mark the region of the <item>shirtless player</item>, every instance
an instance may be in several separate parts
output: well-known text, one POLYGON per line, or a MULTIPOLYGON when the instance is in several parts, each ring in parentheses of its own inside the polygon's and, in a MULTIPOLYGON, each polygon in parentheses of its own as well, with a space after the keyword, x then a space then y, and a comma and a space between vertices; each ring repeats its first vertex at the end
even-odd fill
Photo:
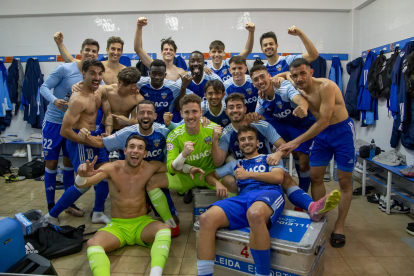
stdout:
POLYGON ((299 145, 308 140, 314 138, 314 142, 310 148, 310 172, 312 197, 315 201, 321 198, 325 195, 325 187, 323 183, 323 179, 326 167, 329 163, 333 154, 338 166, 338 179, 342 196, 338 208, 338 218, 331 236, 331 245, 334 247, 341 247, 345 246, 344 224, 351 203, 352 195, 352 173, 356 159, 355 152, 355 127, 346 110, 342 94, 338 86, 333 82, 324 78, 312 78, 313 71, 310 67, 309 63, 306 59, 298 58, 290 63, 290 76, 301 94, 308 102, 310 111, 316 119, 316 123, 311 126, 306 132, 293 140, 281 146, 278 150, 287 150, 290 152, 296 149, 299 145))
POLYGON ((110 252, 126 245, 139 245, 151 248, 151 276, 161 276, 168 255, 171 242, 171 233, 170 226, 161 222, 153 220, 147 215, 145 187, 147 181, 154 173, 167 171, 164 163, 157 161, 144 162, 143 158, 147 155, 145 139, 138 135, 132 135, 127 140, 124 151, 126 159, 104 164, 99 170, 94 170, 93 166, 97 160, 96 156, 92 163, 81 164, 78 169, 79 174, 76 178, 76 186, 83 188, 97 184, 104 179, 108 179, 111 201, 111 222, 105 227, 100 229, 87 243, 87 253, 90 266, 94 276, 110 276, 110 262, 105 252, 110 252))

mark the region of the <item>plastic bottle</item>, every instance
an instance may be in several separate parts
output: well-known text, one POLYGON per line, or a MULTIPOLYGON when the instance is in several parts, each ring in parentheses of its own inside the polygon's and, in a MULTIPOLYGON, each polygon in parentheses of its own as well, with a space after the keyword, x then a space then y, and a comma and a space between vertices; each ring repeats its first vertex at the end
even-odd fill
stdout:
POLYGON ((371 158, 375 157, 375 153, 376 147, 374 139, 372 139, 370 146, 370 153, 369 158, 373 159, 371 158))
POLYGON ((334 181, 338 181, 338 170, 337 163, 338 162, 334 161, 334 171, 333 173, 334 181))
MULTIPOLYGON (((64 101, 69 102, 70 97, 70 93, 67 93, 64 99, 64 101)), ((64 117, 65 113, 65 111, 62 111, 62 117, 64 117)), ((65 105, 66 110, 68 107, 68 105, 65 105)))
POLYGON ((56 178, 58 179, 55 179, 59 182, 63 182, 63 172, 61 168, 59 167, 61 166, 58 166, 56 178))

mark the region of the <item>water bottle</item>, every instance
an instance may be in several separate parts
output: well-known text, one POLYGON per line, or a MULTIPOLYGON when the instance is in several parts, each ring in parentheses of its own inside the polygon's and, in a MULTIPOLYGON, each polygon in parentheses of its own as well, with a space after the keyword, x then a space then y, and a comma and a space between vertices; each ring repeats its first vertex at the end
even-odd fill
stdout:
MULTIPOLYGON (((64 101, 69 102, 70 97, 70 93, 67 93, 64 99, 64 101)), ((62 119, 64 117, 65 113, 65 111, 62 111, 62 119)), ((68 105, 65 105, 66 110, 68 107, 68 105)))
POLYGON ((56 180, 59 182, 63 182, 63 172, 61 168, 59 167, 61 166, 58 166, 56 180))
POLYGON ((334 161, 334 171, 333 173, 334 181, 338 181, 338 170, 337 163, 338 162, 334 161))
POLYGON ((375 153, 376 147, 374 139, 372 139, 370 146, 370 153, 369 158, 373 159, 371 158, 375 157, 375 153))

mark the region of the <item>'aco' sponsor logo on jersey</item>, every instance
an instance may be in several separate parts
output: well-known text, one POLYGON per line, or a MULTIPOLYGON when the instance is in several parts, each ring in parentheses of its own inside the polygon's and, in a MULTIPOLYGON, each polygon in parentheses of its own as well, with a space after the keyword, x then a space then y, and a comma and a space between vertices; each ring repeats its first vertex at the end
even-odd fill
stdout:
POLYGON ((174 145, 171 143, 167 143, 167 151, 169 151, 174 149, 174 145))
POLYGON ((200 153, 195 153, 190 155, 187 159, 191 161, 200 160, 198 159, 203 158, 211 155, 211 149, 200 153))
POLYGON ((162 99, 165 99, 167 97, 167 93, 163 92, 161 94, 162 99))
POLYGON ((232 76, 228 75, 226 76, 225 76, 222 78, 223 82, 231 78, 231 77, 232 76))
POLYGON ((147 154, 146 158, 159 156, 162 152, 162 149, 157 149, 159 150, 148 151, 147 154))
POLYGON ((154 142, 153 143, 155 147, 158 147, 160 143, 160 139, 156 139, 152 141, 154 142))
POLYGON ((168 102, 155 102, 155 107, 167 107, 168 106, 168 102))
POLYGON ((278 118, 284 118, 288 116, 290 113, 291 115, 291 110, 289 109, 285 110, 285 111, 278 113, 272 115, 278 118))
POLYGON ((254 168, 250 168, 246 171, 253 172, 265 172, 266 170, 266 166, 264 165, 261 165, 257 166, 252 167, 254 168))
POLYGON ((204 139, 204 140, 207 145, 210 145, 211 141, 211 136, 210 138, 209 136, 204 139))
POLYGON ((248 104, 254 103, 257 102, 257 97, 255 96, 248 99, 245 99, 245 103, 248 104))

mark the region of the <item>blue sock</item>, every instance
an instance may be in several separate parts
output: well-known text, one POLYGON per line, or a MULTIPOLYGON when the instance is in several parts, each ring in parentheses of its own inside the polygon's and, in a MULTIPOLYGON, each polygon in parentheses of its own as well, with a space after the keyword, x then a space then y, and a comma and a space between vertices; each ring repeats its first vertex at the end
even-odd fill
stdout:
POLYGON ((50 204, 55 202, 55 196, 56 180, 57 170, 51 170, 47 168, 45 168, 44 180, 45 186, 45 191, 46 195, 47 203, 50 204))
POLYGON ((266 250, 258 250, 252 249, 250 248, 251 253, 256 267, 256 275, 266 275, 266 276, 270 275, 271 270, 270 265, 270 248, 266 250))
POLYGON ((95 205, 93 211, 96 212, 103 212, 105 202, 108 196, 109 190, 108 186, 108 182, 105 180, 104 180, 95 185, 96 189, 95 190, 95 205))
POLYGON ((63 167, 63 179, 64 189, 66 190, 69 188, 74 185, 74 171, 73 167, 63 167))
POLYGON ((198 276, 212 276, 214 272, 214 260, 197 260, 197 264, 198 276))
POLYGON ((79 189, 74 186, 73 186, 66 190, 56 204, 49 212, 49 214, 53 217, 57 218, 61 212, 62 212, 75 202, 81 195, 89 189, 83 188, 85 189, 79 189))
POLYGON ((312 202, 314 202, 311 197, 297 186, 291 186, 286 192, 286 193, 290 202, 294 205, 307 211, 309 206, 312 202))
POLYGON ((298 175, 299 181, 299 187, 306 192, 308 192, 310 185, 310 170, 306 172, 301 172, 300 170, 299 159, 294 159, 295 165, 296 170, 298 175))

